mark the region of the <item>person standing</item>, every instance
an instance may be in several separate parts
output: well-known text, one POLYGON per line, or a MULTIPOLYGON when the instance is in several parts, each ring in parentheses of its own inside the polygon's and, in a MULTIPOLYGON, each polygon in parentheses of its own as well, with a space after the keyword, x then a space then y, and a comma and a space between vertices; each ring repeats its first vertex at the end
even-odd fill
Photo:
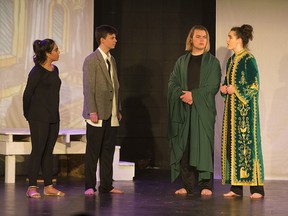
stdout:
POLYGON ((261 145, 260 128, 258 100, 259 94, 259 74, 257 64, 255 58, 248 50, 248 41, 253 39, 253 26, 245 24, 240 27, 233 27, 228 34, 227 47, 229 50, 233 50, 234 54, 228 59, 226 70, 226 75, 224 83, 220 85, 220 90, 225 99, 222 135, 222 184, 231 184, 230 192, 224 194, 225 197, 230 197, 243 196, 243 186, 250 186, 251 198, 260 198, 264 197, 264 169, 261 145))
POLYGON ((204 26, 198 25, 194 25, 187 36, 186 45, 186 49, 187 53, 178 59, 170 76, 168 84, 168 137, 171 153, 171 177, 172 183, 181 174, 183 187, 176 191, 175 194, 192 194, 194 191, 195 180, 198 176, 198 183, 201 195, 208 196, 212 196, 213 172, 214 131, 216 111, 215 102, 215 96, 219 89, 221 74, 220 64, 217 58, 209 53, 210 48, 209 35, 208 31, 204 26))
POLYGON ((27 84, 23 96, 23 106, 24 116, 28 122, 31 135, 32 149, 29 160, 29 172, 28 170, 29 186, 25 196, 32 198, 41 198, 41 194, 37 192, 37 179, 40 169, 41 168, 44 179, 44 195, 55 196, 64 196, 64 193, 54 188, 52 183, 53 171, 52 165, 53 163, 53 150, 58 136, 60 119, 59 114, 59 94, 61 83, 59 76, 59 70, 52 62, 57 61, 59 58, 60 52, 55 42, 51 39, 46 39, 42 40, 35 40, 33 44, 34 56, 34 61, 35 65, 29 73, 27 84))
POLYGON ((94 195, 96 191, 96 173, 98 158, 100 163, 100 180, 99 193, 123 193, 123 191, 113 187, 113 160, 115 147, 117 128, 122 117, 121 112, 120 114, 121 104, 119 98, 119 84, 117 74, 116 62, 114 58, 110 53, 110 50, 115 48, 117 40, 116 37, 117 31, 114 27, 107 25, 101 25, 96 28, 95 35, 96 40, 99 46, 96 51, 87 56, 83 65, 83 84, 84 104, 82 116, 86 121, 86 133, 87 141, 85 159, 85 195, 90 196, 94 195))

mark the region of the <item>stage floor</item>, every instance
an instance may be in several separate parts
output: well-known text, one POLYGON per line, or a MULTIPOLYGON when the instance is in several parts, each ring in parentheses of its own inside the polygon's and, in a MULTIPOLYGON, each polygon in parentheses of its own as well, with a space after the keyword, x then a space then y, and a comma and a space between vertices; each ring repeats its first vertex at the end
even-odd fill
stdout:
MULTIPOLYGON (((229 190, 229 186, 222 186, 220 180, 214 180, 214 195, 210 198, 201 198, 198 194, 187 196, 175 196, 173 192, 181 186, 180 182, 170 183, 170 172, 166 170, 142 170, 137 172, 134 181, 118 181, 114 182, 114 186, 125 191, 125 194, 98 194, 94 197, 85 197, 83 194, 84 191, 83 180, 67 178, 57 179, 57 187, 66 193, 66 197, 43 197, 39 200, 26 198, 25 194, 27 187, 27 183, 25 177, 17 176, 15 184, 4 184, 4 176, 0 176, 0 215, 7 216, 17 215, 26 216, 35 215, 64 216, 69 215, 74 216, 78 215, 125 216, 156 216, 177 215, 216 216, 220 215, 235 216, 262 216, 271 215, 275 216, 284 215, 288 215, 288 206, 287 202, 288 192, 288 181, 265 181, 265 191, 266 195, 264 199, 256 200, 249 199, 249 188, 245 186, 243 198, 224 198, 223 193, 229 190)), ((43 191, 43 184, 39 184, 41 195, 43 191)))

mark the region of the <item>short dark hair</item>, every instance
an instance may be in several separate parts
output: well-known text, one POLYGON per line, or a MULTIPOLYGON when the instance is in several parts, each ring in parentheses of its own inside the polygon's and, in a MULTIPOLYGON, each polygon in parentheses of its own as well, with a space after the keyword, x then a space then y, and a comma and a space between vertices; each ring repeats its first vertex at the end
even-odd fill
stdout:
POLYGON ((96 28, 95 33, 95 37, 96 41, 98 44, 99 46, 100 44, 100 39, 103 38, 105 39, 106 38, 108 34, 113 34, 117 35, 118 33, 118 31, 112 26, 106 25, 102 25, 97 27, 96 28))

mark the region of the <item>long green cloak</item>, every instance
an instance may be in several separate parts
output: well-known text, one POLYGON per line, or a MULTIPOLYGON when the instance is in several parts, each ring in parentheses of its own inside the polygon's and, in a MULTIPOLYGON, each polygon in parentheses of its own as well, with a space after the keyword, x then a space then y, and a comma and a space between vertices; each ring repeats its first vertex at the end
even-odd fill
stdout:
POLYGON ((178 59, 172 72, 169 80, 168 87, 168 138, 171 152, 170 156, 171 174, 171 180, 173 181, 180 175, 180 162, 187 144, 187 142, 190 146, 190 159, 189 164, 197 169, 199 173, 199 179, 210 179, 211 173, 213 173, 213 161, 214 139, 214 129, 216 112, 215 101, 215 96, 219 89, 221 74, 220 63, 214 56, 209 53, 204 53, 202 59, 200 73, 199 89, 192 89, 193 104, 189 105, 179 100, 183 90, 188 90, 187 76, 188 70, 188 63, 192 53, 187 53, 178 59))
POLYGON ((259 77, 258 68, 254 56, 245 50, 244 50, 239 53, 230 57, 227 63, 227 69, 225 81, 225 85, 232 84, 235 88, 235 94, 225 96, 225 103, 223 120, 222 141, 222 184, 226 184, 246 186, 250 186, 263 185, 264 177, 264 171, 261 144, 258 101, 259 85, 259 77), (232 156, 227 157, 227 153, 232 156))

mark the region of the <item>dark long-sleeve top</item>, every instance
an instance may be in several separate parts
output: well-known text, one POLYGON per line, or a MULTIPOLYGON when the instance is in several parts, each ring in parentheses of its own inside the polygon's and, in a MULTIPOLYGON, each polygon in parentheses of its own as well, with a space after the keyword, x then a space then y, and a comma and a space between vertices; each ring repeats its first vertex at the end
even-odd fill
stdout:
POLYGON ((54 71, 49 71, 37 63, 32 69, 29 74, 27 84, 23 96, 23 110, 26 120, 33 120, 47 122, 51 123, 55 123, 60 121, 59 108, 59 100, 60 102, 59 96, 61 81, 59 77, 59 72, 58 68, 54 65, 54 71))

